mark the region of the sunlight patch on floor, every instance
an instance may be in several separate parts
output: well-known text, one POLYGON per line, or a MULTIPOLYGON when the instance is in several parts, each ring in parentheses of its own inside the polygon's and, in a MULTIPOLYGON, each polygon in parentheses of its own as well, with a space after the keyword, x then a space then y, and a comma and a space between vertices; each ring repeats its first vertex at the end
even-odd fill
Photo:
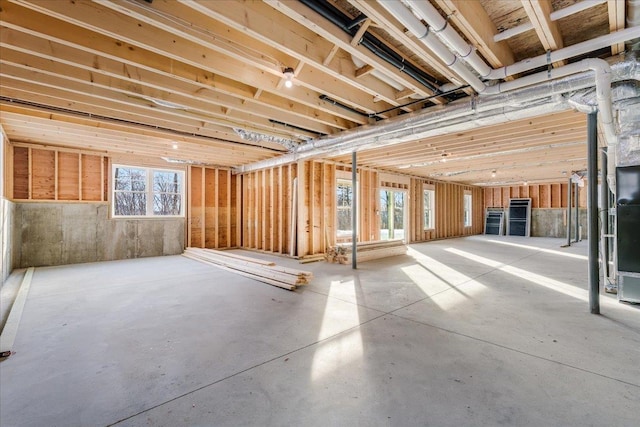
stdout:
POLYGON ((476 262, 492 267, 526 280, 535 284, 584 301, 588 301, 588 293, 587 291, 554 279, 516 267, 510 265, 506 265, 500 262, 464 251, 453 248, 447 248, 446 251, 476 262))
POLYGON ((584 260, 588 260, 588 257, 583 255, 569 253, 550 249, 541 248, 534 246, 526 245, 503 241, 495 240, 488 239, 487 242, 495 243, 505 245, 527 249, 535 250, 541 252, 567 257, 584 260))
POLYGON ((458 271, 409 247, 407 254, 413 258, 417 264, 401 267, 402 271, 428 296, 436 294, 432 299, 441 309, 447 310, 458 304, 462 303, 486 289, 487 287, 458 271), (446 290, 450 290, 447 292, 442 292, 446 290))
MULTIPOLYGON (((317 346, 312 362, 311 375, 312 381, 317 381, 327 374, 362 359, 363 355, 363 347, 360 329, 359 328, 343 334, 317 346)), ((323 339, 335 334, 346 327, 356 326, 360 323, 358 308, 356 304, 347 303, 341 299, 352 296, 355 301, 356 294, 355 283, 352 279, 348 281, 332 281, 330 287, 321 327, 319 332, 318 339, 323 339)))

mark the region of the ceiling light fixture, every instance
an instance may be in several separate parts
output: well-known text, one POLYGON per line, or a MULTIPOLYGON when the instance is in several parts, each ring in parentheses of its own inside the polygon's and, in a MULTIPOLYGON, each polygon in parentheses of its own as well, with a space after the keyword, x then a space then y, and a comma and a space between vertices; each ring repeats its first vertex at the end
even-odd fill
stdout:
POLYGON ((524 186, 527 186, 528 184, 527 180, 526 182, 525 180, 523 183, 524 186))
POLYGON ((494 177, 496 177, 496 170, 492 170, 491 176, 494 177))
POLYGON ((446 153, 442 153, 441 158, 441 160, 443 163, 447 161, 447 157, 450 155, 446 153))
POLYGON ((175 143, 175 141, 172 145, 172 147, 174 150, 178 149, 178 143, 175 143))
POLYGON ((290 88, 293 86, 293 82, 294 72, 293 68, 289 67, 287 67, 283 70, 283 74, 285 78, 285 82, 284 83, 285 87, 290 88))

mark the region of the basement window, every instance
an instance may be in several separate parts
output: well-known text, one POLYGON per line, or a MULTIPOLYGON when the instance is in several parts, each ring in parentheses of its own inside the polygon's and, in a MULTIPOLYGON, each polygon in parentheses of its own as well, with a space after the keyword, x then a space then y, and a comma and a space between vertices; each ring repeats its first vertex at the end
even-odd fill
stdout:
POLYGON ((464 215, 464 227, 468 227, 472 226, 472 214, 471 216, 472 208, 472 196, 470 191, 466 190, 465 189, 464 200, 463 198, 464 205, 463 203, 464 211, 463 209, 464 215))
POLYGON ((423 226, 424 230, 430 230, 435 228, 435 219, 434 215, 435 209, 435 187, 432 185, 425 185, 423 188, 423 226))
POLYGON ((174 217, 183 216, 184 184, 184 172, 177 170, 157 169, 119 165, 113 165, 113 177, 112 212, 114 217, 174 217))

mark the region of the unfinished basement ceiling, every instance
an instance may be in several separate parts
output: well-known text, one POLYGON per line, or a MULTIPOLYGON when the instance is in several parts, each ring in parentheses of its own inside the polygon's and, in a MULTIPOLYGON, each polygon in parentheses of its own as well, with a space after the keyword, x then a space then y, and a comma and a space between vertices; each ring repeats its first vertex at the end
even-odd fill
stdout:
MULTIPOLYGON (((98 0, 0 0, 0 122, 11 141, 91 150, 110 155, 132 154, 234 168, 281 155, 310 140, 415 111, 438 108, 475 93, 468 87, 447 95, 436 88, 463 80, 414 37, 375 0, 278 1, 98 0), (285 87, 284 68, 294 69, 293 88, 285 87), (400 70, 379 56, 399 59, 404 69, 400 70)), ((386 148, 361 151, 358 163, 381 169, 471 184, 490 184, 493 169, 498 177, 492 184, 563 178, 562 172, 586 167, 585 115, 570 111, 558 114, 528 118, 500 125, 407 142, 386 148), (440 161, 446 152, 447 162, 440 161)), ((495 68, 625 28, 626 1, 609 0, 553 22, 549 15, 579 2, 570 0, 536 1, 479 1, 435 0, 431 2, 491 67, 495 68), (499 43, 492 40, 495 34, 531 22, 534 28, 499 43)), ((625 48, 619 44, 592 52, 590 56, 609 57, 625 48)), ((334 156, 334 160, 350 162, 347 156, 334 156)))

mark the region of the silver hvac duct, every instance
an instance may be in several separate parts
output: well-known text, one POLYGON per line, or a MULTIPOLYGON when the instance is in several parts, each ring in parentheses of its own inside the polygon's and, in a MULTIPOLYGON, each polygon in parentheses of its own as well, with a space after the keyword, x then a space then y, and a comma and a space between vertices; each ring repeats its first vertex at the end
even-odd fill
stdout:
MULTIPOLYGON (((449 104, 395 117, 376 124, 363 126, 334 135, 313 140, 296 148, 293 152, 276 158, 261 161, 236 168, 235 173, 241 173, 271 167, 320 156, 335 156, 361 150, 366 148, 390 146, 404 141, 464 130, 480 125, 495 124, 572 108, 561 95, 595 86, 593 72, 584 72, 555 80, 542 82, 532 86, 494 95, 489 95, 456 101, 449 104)), ((640 79, 640 68, 636 60, 632 59, 612 64, 610 77, 613 82, 640 79)))

